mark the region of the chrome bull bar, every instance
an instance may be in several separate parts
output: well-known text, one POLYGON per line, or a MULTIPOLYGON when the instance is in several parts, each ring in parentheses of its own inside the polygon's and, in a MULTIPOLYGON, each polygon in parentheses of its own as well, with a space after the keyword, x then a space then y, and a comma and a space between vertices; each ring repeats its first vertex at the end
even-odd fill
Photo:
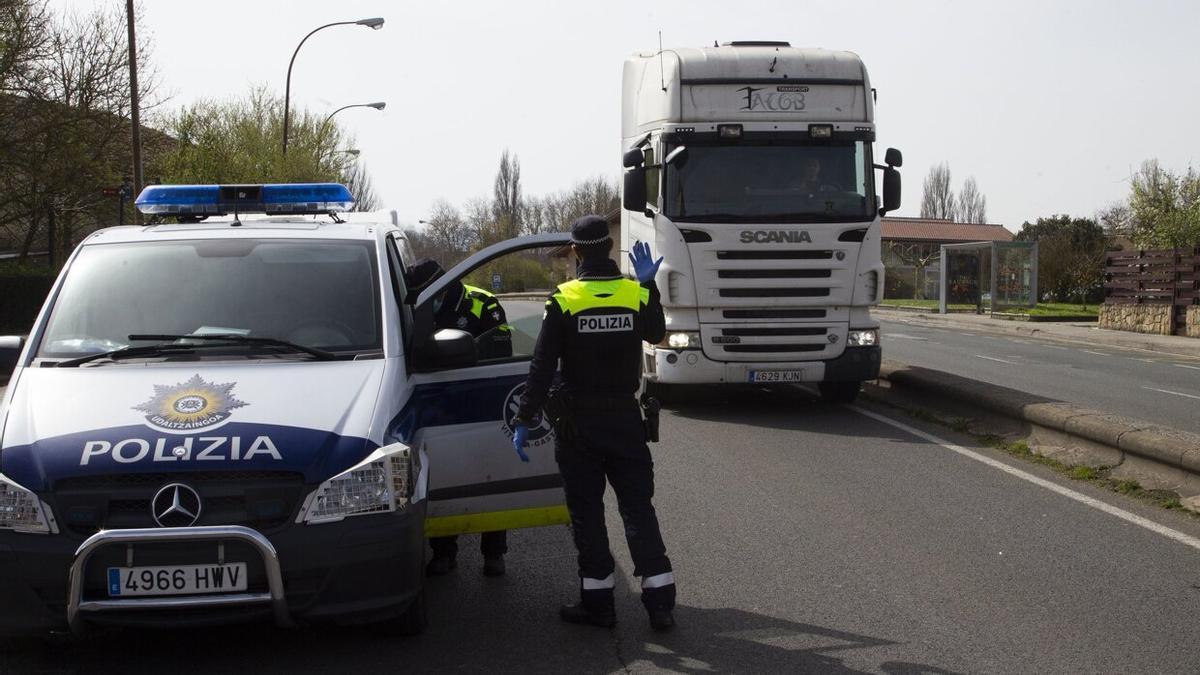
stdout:
POLYGON ((77 550, 70 570, 67 614, 68 624, 73 632, 81 632, 83 625, 82 613, 115 610, 136 610, 217 607, 268 603, 272 605, 276 624, 290 627, 292 623, 287 607, 278 555, 274 547, 266 537, 252 529, 240 526, 203 526, 205 527, 131 529, 103 531, 89 537, 77 550), (235 540, 247 543, 254 547, 262 557, 268 584, 268 593, 247 593, 96 600, 83 600, 84 571, 91 556, 100 548, 107 545, 219 540, 235 540))

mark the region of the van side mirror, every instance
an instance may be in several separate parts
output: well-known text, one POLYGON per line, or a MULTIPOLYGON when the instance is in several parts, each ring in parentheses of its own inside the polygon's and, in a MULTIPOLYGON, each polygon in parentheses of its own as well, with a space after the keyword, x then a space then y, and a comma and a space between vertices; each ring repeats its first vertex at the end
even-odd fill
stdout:
POLYGON ((458 368, 471 366, 477 364, 478 358, 475 340, 469 332, 455 329, 442 329, 434 333, 420 351, 418 360, 422 370, 458 368))
POLYGON ((894 148, 888 148, 885 154, 885 164, 892 167, 901 167, 903 163, 902 154, 900 151, 894 148))
POLYGON ((633 168, 643 164, 645 155, 639 147, 625 152, 623 156, 623 166, 626 168, 633 168))
POLYGON ((7 381, 15 369, 17 361, 24 345, 25 339, 23 336, 4 336, 0 338, 0 381, 7 381))
POLYGON ((624 177, 622 206, 626 210, 640 212, 645 211, 647 202, 646 171, 645 166, 637 166, 625 172, 624 177))
POLYGON ((879 212, 881 216, 891 211, 897 210, 901 204, 901 176, 899 171, 889 165, 883 171, 883 205, 879 212))

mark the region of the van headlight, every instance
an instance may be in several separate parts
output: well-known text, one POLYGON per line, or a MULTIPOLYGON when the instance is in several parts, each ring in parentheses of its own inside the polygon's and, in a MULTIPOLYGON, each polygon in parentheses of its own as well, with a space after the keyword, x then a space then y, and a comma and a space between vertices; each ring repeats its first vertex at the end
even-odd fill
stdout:
POLYGON ((0 473, 0 530, 10 530, 27 533, 49 534, 58 532, 54 517, 48 505, 44 503, 32 492, 0 473))
POLYGON ((316 524, 340 521, 347 517, 392 512, 407 507, 412 496, 414 484, 412 452, 408 446, 398 443, 377 449, 357 465, 325 481, 306 498, 297 521, 309 524, 316 524))
POLYGON ((847 338, 847 346, 857 347, 858 346, 874 346, 879 344, 879 337, 877 329, 866 329, 862 330, 849 330, 847 338))

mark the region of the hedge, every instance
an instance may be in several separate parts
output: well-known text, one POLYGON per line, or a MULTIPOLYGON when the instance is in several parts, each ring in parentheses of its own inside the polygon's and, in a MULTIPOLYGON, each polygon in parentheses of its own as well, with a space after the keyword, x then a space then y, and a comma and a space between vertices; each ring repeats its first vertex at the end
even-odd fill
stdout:
POLYGON ((54 276, 44 267, 22 267, 14 265, 0 265, 0 334, 28 334, 54 282, 54 276))

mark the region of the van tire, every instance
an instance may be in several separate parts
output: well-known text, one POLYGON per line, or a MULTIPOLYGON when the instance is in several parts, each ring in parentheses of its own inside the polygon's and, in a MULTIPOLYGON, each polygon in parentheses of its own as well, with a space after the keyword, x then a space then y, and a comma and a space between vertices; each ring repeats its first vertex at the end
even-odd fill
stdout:
POLYGON ((818 388, 822 401, 828 403, 839 403, 846 404, 853 403, 856 399, 861 388, 861 382, 857 381, 840 381, 838 382, 822 382, 818 383, 818 388))
POLYGON ((428 624, 426 595, 423 587, 422 589, 403 613, 378 625, 381 632, 393 636, 415 636, 423 633, 428 624))

